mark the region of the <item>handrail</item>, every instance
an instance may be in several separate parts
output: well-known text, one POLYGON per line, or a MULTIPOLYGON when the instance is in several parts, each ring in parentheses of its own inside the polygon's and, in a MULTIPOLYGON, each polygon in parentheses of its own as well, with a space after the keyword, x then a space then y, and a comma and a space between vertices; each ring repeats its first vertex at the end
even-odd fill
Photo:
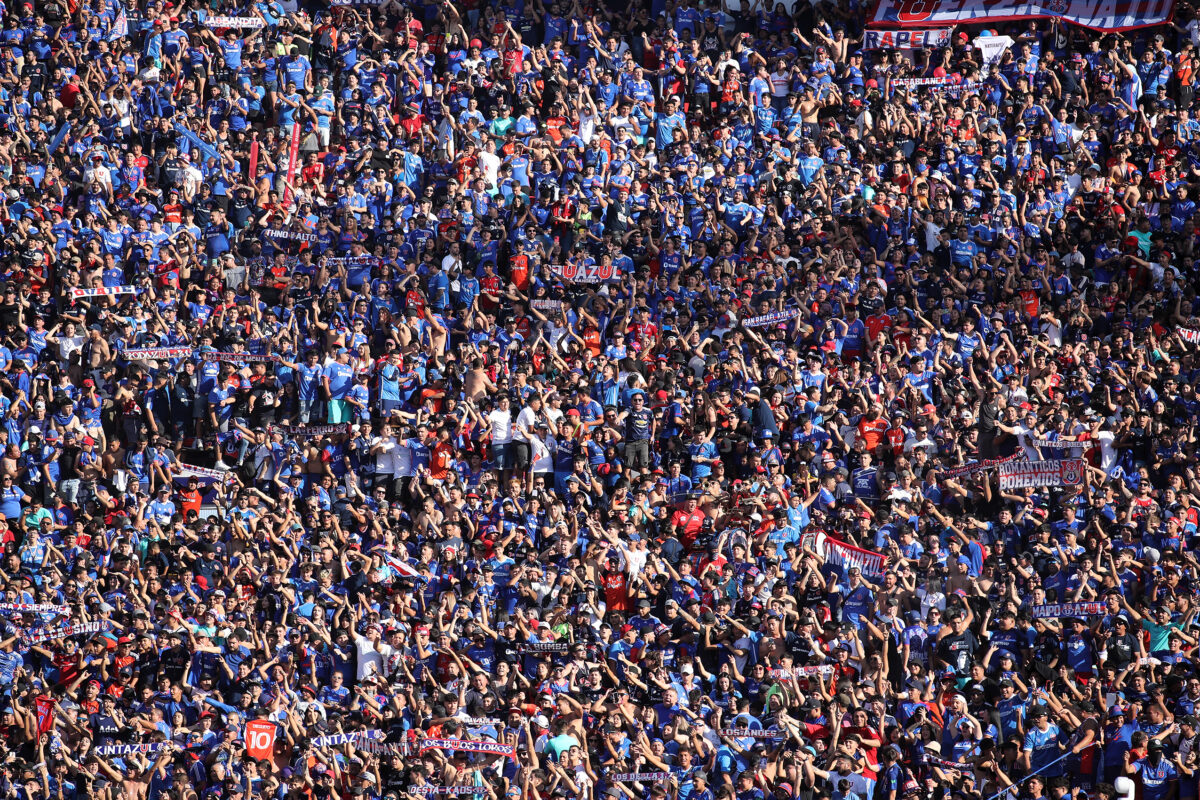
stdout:
POLYGON ((996 800, 1006 793, 1017 788, 1024 782, 1037 775, 1044 770, 1064 760, 1075 753, 1068 751, 1055 760, 1032 772, 1006 787, 1002 790, 986 800, 996 800))

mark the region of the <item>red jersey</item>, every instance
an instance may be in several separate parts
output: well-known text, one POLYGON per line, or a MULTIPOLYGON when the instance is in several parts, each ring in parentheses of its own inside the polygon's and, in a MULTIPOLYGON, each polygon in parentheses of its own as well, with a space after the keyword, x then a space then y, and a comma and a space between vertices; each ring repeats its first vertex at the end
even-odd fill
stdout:
POLYGON ((864 442, 869 452, 873 451, 883 443, 886 432, 889 426, 888 422, 882 418, 872 421, 864 417, 860 421, 857 427, 859 436, 864 442))
POLYGON ((869 315, 864 321, 869 340, 873 342, 877 340, 881 332, 891 329, 893 322, 892 318, 885 313, 869 315))
POLYGON ((605 572, 602 577, 606 605, 609 610, 624 611, 629 610, 628 579, 623 571, 605 572))

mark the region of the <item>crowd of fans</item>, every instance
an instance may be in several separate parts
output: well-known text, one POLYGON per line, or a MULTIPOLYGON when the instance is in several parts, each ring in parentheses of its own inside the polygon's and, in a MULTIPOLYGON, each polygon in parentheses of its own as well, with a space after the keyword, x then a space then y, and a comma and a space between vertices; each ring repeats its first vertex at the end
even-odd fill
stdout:
POLYGON ((1041 20, 954 29, 942 48, 866 50, 862 2, 483 0, 314 4, 44 0, 3 5, 0 54, 0 508, 6 520, 0 576, 0 797, 24 800, 305 800, 461 796, 494 800, 984 800, 1113 798, 1118 778, 1132 777, 1142 800, 1197 799, 1200 476, 1196 475, 1200 140, 1193 88, 1200 19, 1181 1, 1171 24, 1113 35, 1041 20), (1011 465, 1078 462, 1050 486, 1001 487, 1011 465), (1014 43, 996 55, 979 40, 1006 34, 1014 43))

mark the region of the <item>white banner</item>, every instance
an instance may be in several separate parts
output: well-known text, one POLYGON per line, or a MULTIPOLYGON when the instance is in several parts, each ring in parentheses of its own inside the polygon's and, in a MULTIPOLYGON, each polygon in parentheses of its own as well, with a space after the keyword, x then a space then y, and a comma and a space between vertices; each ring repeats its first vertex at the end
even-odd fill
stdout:
POLYGON ((785 668, 772 668, 769 672, 770 677, 778 679, 788 679, 795 677, 827 676, 833 674, 834 670, 834 665, 809 665, 793 667, 789 669, 785 668))
POLYGON ((1014 40, 1008 36, 979 36, 973 42, 974 46, 979 50, 985 69, 990 67, 993 63, 998 63, 1005 51, 1014 44, 1014 40))
POLYGON ((1102 614, 1106 608, 1103 602, 1089 601, 1079 602, 1048 604, 1033 606, 1031 610, 1032 617, 1038 619, 1066 617, 1082 617, 1102 614))
POLYGON ((1082 458, 1045 461, 1016 461, 1003 464, 998 467, 1000 491, 1022 488, 1073 486, 1081 485, 1085 481, 1087 464, 1082 458))
POLYGON ((82 298, 112 296, 127 295, 136 295, 138 291, 137 287, 129 285, 120 285, 122 286, 90 288, 74 288, 69 291, 73 298, 82 298))
POLYGON ((266 23, 262 18, 258 17, 218 16, 209 16, 205 21, 205 26, 214 29, 225 28, 256 29, 264 27, 266 23))
POLYGON ((178 462, 175 477, 194 477, 214 479, 223 481, 230 477, 229 473, 213 469, 194 466, 178 462))
POLYGON ((547 265, 550 273, 556 278, 565 282, 586 283, 596 283, 614 281, 620 281, 621 275, 619 268, 612 264, 603 265, 597 264, 577 264, 569 262, 561 265, 547 265))
POLYGON ((384 732, 376 730, 368 730, 348 733, 326 735, 314 738, 311 743, 314 747, 323 748, 340 746, 350 742, 356 744, 361 741, 381 741, 384 737, 384 732))
POLYGON ((800 309, 790 308, 761 315, 746 317, 742 322, 743 326, 749 328, 762 327, 785 323, 799 316, 800 309))
POLYGON ((1077 441, 1057 439, 1050 439, 1027 436, 1027 442, 1032 446, 1038 448, 1067 449, 1081 451, 1085 451, 1091 449, 1096 443, 1090 440, 1077 441))
POLYGON ((913 49, 946 47, 951 43, 952 27, 932 29, 871 30, 864 31, 863 49, 913 49))

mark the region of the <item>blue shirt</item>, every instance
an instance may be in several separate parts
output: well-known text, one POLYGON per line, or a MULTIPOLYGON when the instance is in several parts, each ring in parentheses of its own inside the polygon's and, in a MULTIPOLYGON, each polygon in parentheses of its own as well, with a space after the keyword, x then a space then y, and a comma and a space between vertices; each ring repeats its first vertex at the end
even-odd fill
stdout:
POLYGON ((330 398, 336 400, 343 400, 353 384, 354 372, 350 364, 343 364, 335 362, 326 367, 324 371, 324 377, 328 379, 329 385, 330 398))

